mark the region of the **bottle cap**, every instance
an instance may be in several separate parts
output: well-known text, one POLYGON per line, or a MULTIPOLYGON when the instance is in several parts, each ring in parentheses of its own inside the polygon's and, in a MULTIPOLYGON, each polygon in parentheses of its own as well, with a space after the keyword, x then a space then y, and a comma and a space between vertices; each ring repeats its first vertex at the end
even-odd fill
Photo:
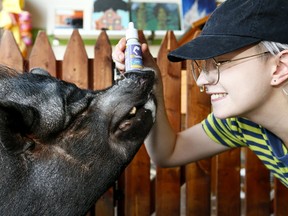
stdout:
POLYGON ((128 29, 126 31, 126 40, 134 38, 134 39, 138 39, 138 33, 137 29, 134 28, 134 24, 133 22, 129 22, 128 27, 128 29))

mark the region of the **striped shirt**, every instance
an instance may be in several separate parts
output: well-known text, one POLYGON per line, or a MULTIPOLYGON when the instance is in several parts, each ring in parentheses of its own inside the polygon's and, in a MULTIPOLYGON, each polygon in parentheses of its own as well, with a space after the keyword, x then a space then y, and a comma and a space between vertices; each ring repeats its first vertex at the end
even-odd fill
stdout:
POLYGON ((250 121, 244 118, 238 118, 218 119, 211 113, 206 119, 202 121, 203 128, 209 137, 213 139, 216 142, 232 148, 237 147, 249 147, 260 159, 268 169, 272 172, 274 176, 281 180, 282 183, 288 188, 288 153, 287 149, 284 144, 279 138, 269 131, 261 126, 250 121))

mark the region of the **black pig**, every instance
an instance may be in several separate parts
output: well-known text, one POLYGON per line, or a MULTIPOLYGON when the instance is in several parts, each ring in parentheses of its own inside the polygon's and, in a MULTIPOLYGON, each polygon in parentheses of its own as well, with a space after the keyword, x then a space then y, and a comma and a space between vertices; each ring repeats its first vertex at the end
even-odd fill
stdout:
POLYGON ((76 85, 56 79, 41 69, 33 69, 30 73, 18 74, 8 67, 0 66, 0 73, 0 215, 19 216, 29 215, 70 216, 84 215, 102 194, 111 186, 138 151, 154 122, 156 108, 152 90, 154 82, 154 72, 148 69, 124 74, 126 78, 107 89, 100 91, 95 91, 79 89, 76 85))

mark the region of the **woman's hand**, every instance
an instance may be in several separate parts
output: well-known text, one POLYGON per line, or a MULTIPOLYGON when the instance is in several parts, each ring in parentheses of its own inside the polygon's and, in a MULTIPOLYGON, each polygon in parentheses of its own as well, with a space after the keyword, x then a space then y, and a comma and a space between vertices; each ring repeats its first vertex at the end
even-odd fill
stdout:
MULTIPOLYGON (((123 73, 125 72, 125 56, 126 40, 125 38, 121 38, 115 47, 115 48, 112 54, 113 61, 115 62, 115 65, 118 70, 123 73)), ((143 62, 144 67, 148 67, 154 70, 155 70, 156 73, 159 73, 159 69, 151 53, 150 52, 148 45, 145 43, 144 42, 141 46, 142 50, 142 54, 143 62)))
POLYGON ((121 72, 124 73, 125 71, 125 53, 126 44, 126 40, 125 38, 121 38, 118 43, 115 47, 115 49, 112 54, 112 58, 115 63, 116 68, 121 72))

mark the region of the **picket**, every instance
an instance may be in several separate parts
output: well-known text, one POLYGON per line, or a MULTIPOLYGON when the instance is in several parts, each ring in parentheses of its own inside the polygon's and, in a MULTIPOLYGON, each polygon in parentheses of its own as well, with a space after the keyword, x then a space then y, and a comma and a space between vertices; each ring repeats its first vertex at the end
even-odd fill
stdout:
POLYGON ((48 71, 52 76, 57 77, 57 70, 56 65, 57 65, 55 56, 53 51, 51 47, 47 36, 45 32, 41 31, 42 32, 39 32, 36 38, 35 42, 28 59, 29 63, 29 68, 40 67, 48 71))
MULTIPOLYGON (((111 45, 108 36, 104 30, 99 36, 94 47, 94 58, 92 63, 93 67, 93 71, 89 73, 89 82, 92 90, 98 90, 103 89, 112 85, 113 79, 112 56, 111 58, 112 50, 111 45)), ((96 215, 103 215, 112 216, 114 213, 114 190, 112 186, 97 202, 95 207, 95 211, 96 215)), ((92 211, 93 213, 93 208, 92 211)))
POLYGON ((279 180, 275 179, 274 182, 274 196, 273 200, 274 200, 272 208, 270 212, 274 212, 274 215, 277 216, 286 216, 288 211, 287 205, 288 201, 288 190, 279 180))
POLYGON ((240 188, 241 183, 240 180, 240 149, 234 149, 216 156, 216 186, 215 184, 216 190, 216 209, 217 215, 225 216, 236 215, 240 215, 241 211, 240 188))
POLYGON ((113 74, 112 48, 108 37, 106 33, 106 32, 103 31, 99 36, 95 45, 94 50, 93 71, 93 75, 92 80, 93 84, 92 89, 97 90, 103 89, 107 87, 112 85, 113 79, 114 79, 113 74))
POLYGON ((133 160, 126 169, 125 173, 124 184, 121 185, 125 187, 122 189, 124 196, 124 212, 118 211, 119 215, 132 216, 146 216, 150 215, 150 196, 151 192, 150 177, 150 160, 145 148, 143 144, 139 151, 133 160))
POLYGON ((67 46, 62 63, 62 72, 60 78, 66 81, 68 81, 76 84, 78 87, 83 88, 88 88, 88 58, 84 44, 82 39, 79 33, 79 31, 75 30, 74 30, 71 36, 67 45, 67 46))
MULTIPOLYGON (((184 167, 170 168, 166 169, 156 168, 156 178, 150 178, 151 162, 143 144, 136 156, 119 179, 97 202, 86 215, 89 216, 100 215, 106 216, 121 215, 130 216, 168 215, 175 216, 180 215, 180 208, 185 207, 187 216, 226 215, 245 215, 249 216, 260 215, 271 215, 278 216, 287 215, 288 189, 277 180, 273 181, 268 170, 262 164, 248 148, 232 150, 215 157, 189 164, 184 167), (180 188, 183 187, 183 182, 186 189, 185 204, 181 203, 181 197, 180 188), (241 168, 246 170, 245 176, 240 175, 241 168)), ((69 40, 63 60, 56 60, 47 36, 44 32, 39 32, 28 59, 24 59, 10 31, 5 31, 1 39, 0 48, 0 63, 15 68, 21 72, 36 67, 41 67, 49 71, 51 75, 74 83, 82 88, 101 89, 112 86, 114 78, 114 66, 111 56, 112 48, 105 30, 100 34, 94 48, 94 59, 88 59, 83 41, 78 31, 74 30, 69 40)), ((181 127, 180 97, 181 79, 181 70, 187 70, 186 76, 187 84, 187 99, 186 128, 198 123, 211 111, 209 98, 206 94, 200 93, 191 76, 191 60, 183 64, 169 62, 166 57, 168 52, 178 46, 175 35, 169 31, 163 40, 157 57, 157 61, 162 73, 166 108, 169 119, 175 130, 179 131, 181 127)), ((139 32, 143 42, 144 38, 143 32, 139 32)))
MULTIPOLYGON (((146 216, 150 215, 151 203, 151 189, 152 191, 150 180, 150 159, 143 144, 139 151, 136 155, 133 160, 126 169, 121 182, 121 185, 119 185, 119 190, 124 196, 122 204, 122 208, 119 208, 118 215, 133 216, 137 215, 138 216, 146 216)), ((139 39, 143 42, 147 42, 144 35, 142 31, 137 33, 139 34, 139 39)))
MULTIPOLYGON (((181 126, 181 82, 181 63, 172 63, 168 61, 167 56, 168 52, 178 47, 177 42, 174 33, 169 30, 163 40, 157 56, 157 63, 160 69, 163 73, 162 74, 164 97, 165 108, 166 108, 168 117, 175 131, 179 131, 181 126)), ((168 168, 164 169, 158 167, 156 177, 156 215, 162 216, 172 216, 176 215, 180 213, 180 168, 168 168)))
POLYGON ((246 156, 245 165, 246 175, 245 182, 245 196, 246 194, 245 201, 245 214, 250 216, 257 215, 266 216, 270 215, 270 175, 269 171, 265 168, 263 164, 255 155, 251 150, 245 149, 246 156))
MULTIPOLYGON (((211 215, 211 174, 211 159, 207 159, 186 165, 185 169, 186 181, 186 216, 193 216, 197 215, 202 216, 211 215)), ((192 63, 191 61, 187 61, 186 64, 187 74, 186 72, 187 98, 186 127, 190 127, 198 123, 208 115, 211 111, 210 98, 209 96, 200 92, 198 87, 193 79, 191 72, 190 74, 192 63)), ((194 34, 193 39, 199 35, 199 30, 194 34)))
POLYGON ((24 59, 18 46, 16 42, 12 33, 13 32, 8 31, 4 31, 1 41, 0 46, 0 63, 13 68, 19 71, 23 71, 24 67, 24 59))

